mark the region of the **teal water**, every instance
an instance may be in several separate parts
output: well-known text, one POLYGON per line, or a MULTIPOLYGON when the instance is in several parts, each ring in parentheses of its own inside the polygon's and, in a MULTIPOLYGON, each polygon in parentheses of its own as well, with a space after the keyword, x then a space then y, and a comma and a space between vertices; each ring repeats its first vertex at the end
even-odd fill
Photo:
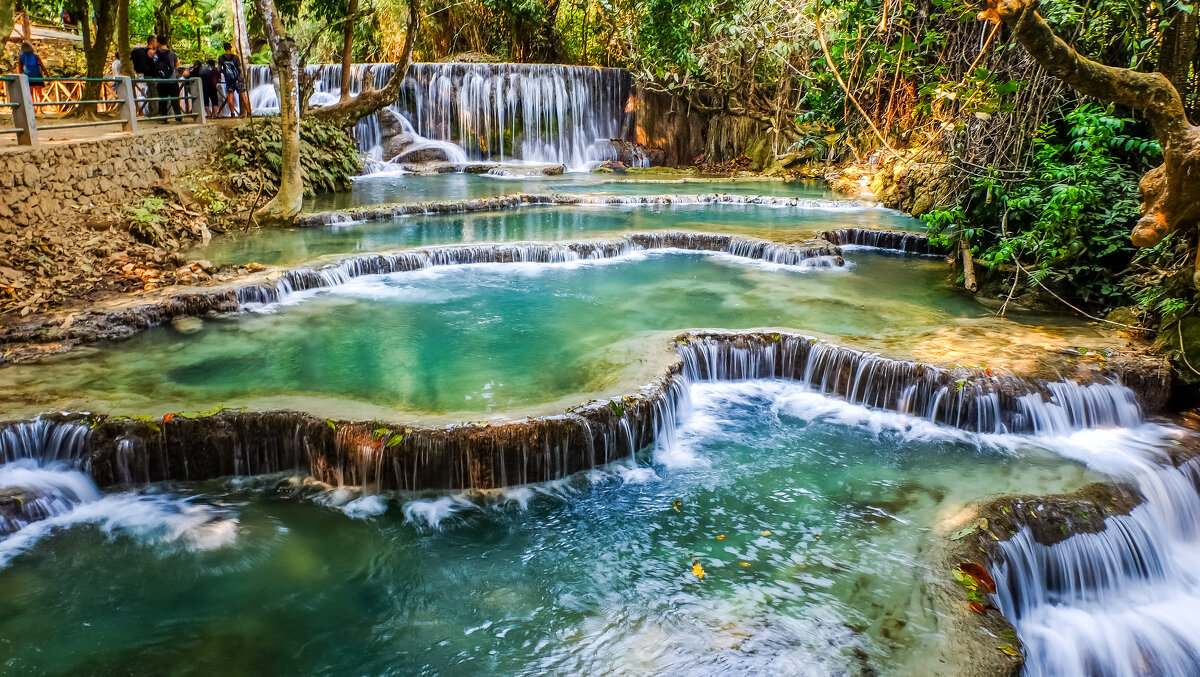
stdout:
POLYGON ((936 625, 920 589, 929 572, 921 557, 930 529, 977 497, 997 492, 1052 493, 1093 479, 1082 467, 1016 438, 981 447, 956 431, 911 426, 912 420, 844 405, 781 383, 752 382, 694 387, 696 414, 685 422, 676 447, 658 450, 638 470, 620 467, 563 482, 490 494, 358 497, 354 490, 327 490, 279 477, 148 489, 137 494, 112 494, 0 544, 0 664, 6 674, 35 675, 726 675, 956 675, 954 666, 935 664, 936 625), (691 574, 698 561, 705 578, 691 574))
POLYGON ((567 174, 553 177, 509 178, 455 173, 426 176, 395 174, 364 175, 356 180, 351 191, 318 195, 305 201, 304 211, 322 211, 395 202, 416 202, 456 200, 523 193, 608 193, 628 195, 643 195, 677 193, 731 193, 788 197, 825 198, 832 195, 824 185, 813 181, 778 181, 678 178, 671 177, 643 179, 602 174, 567 174))
POLYGON ((208 260, 217 265, 257 262, 266 265, 295 265, 322 256, 440 244, 521 241, 551 241, 592 238, 629 231, 678 230, 749 235, 783 241, 802 239, 824 230, 849 227, 924 230, 924 223, 895 211, 878 209, 840 210, 803 209, 741 205, 650 206, 526 207, 502 212, 429 216, 408 216, 381 222, 339 224, 307 229, 260 229, 215 240, 207 246, 189 252, 189 257, 208 260))
POLYGON ((513 412, 576 395, 575 405, 608 388, 639 386, 653 378, 639 369, 648 355, 663 353, 667 333, 692 328, 789 327, 844 337, 905 343, 912 335, 939 327, 956 318, 989 314, 946 280, 943 266, 936 261, 859 253, 849 269, 804 271, 723 256, 675 253, 640 253, 624 259, 563 264, 491 264, 438 268, 389 276, 357 278, 349 284, 298 296, 276 311, 205 321, 200 333, 183 335, 169 327, 154 328, 127 340, 72 354, 45 364, 19 365, 0 370, 0 405, 10 410, 37 403, 44 408, 105 411, 111 406, 128 413, 202 410, 214 406, 294 406, 329 416, 352 403, 366 403, 384 410, 436 414, 513 412))

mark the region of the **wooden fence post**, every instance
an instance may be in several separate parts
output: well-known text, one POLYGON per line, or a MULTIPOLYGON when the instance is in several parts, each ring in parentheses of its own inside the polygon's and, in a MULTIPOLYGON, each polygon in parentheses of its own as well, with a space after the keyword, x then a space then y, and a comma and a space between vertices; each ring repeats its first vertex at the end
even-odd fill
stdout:
POLYGON ((32 146, 38 146, 38 140, 37 125, 32 97, 27 76, 22 74, 16 74, 7 81, 7 89, 9 102, 17 105, 11 108, 15 127, 20 130, 17 135, 17 145, 32 146))
POLYGON ((118 98, 122 99, 121 110, 121 116, 123 120, 122 130, 126 132, 135 132, 137 128, 137 109, 135 87, 134 89, 132 78, 126 76, 118 77, 118 98))
POLYGON ((188 81, 189 94, 192 102, 192 112, 195 116, 194 121, 202 124, 206 122, 206 115, 203 98, 202 87, 202 81, 198 78, 190 78, 188 81))

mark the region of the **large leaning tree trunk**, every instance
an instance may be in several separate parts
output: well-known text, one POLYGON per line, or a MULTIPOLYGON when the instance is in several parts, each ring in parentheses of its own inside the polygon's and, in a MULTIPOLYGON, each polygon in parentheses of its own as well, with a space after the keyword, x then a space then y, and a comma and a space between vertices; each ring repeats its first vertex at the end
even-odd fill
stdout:
POLYGON ((986 6, 979 18, 995 22, 1002 21, 1042 67, 1082 94, 1140 110, 1147 116, 1162 149, 1164 163, 1147 173, 1141 181, 1142 215, 1132 232, 1132 243, 1139 247, 1152 247, 1173 231, 1195 226, 1200 219, 1200 128, 1189 123, 1180 93, 1163 73, 1146 73, 1103 65, 1083 57, 1056 35, 1037 12, 1038 0, 986 0, 986 6))
MULTIPOLYGON (((364 78, 363 86, 358 96, 351 99, 344 98, 337 104, 312 110, 309 114, 314 119, 351 131, 360 119, 376 112, 389 105, 395 103, 399 96, 404 78, 410 65, 420 23, 420 0, 409 0, 409 13, 402 56, 393 73, 384 86, 378 89, 372 86, 368 78, 364 78)), ((343 72, 343 83, 346 77, 343 72)))
POLYGON ((285 32, 283 24, 273 0, 255 0, 263 23, 274 65, 279 79, 280 117, 282 136, 280 182, 278 193, 263 207, 253 215, 258 224, 268 226, 290 224, 301 209, 304 194, 303 173, 300 157, 299 58, 295 43, 285 32))

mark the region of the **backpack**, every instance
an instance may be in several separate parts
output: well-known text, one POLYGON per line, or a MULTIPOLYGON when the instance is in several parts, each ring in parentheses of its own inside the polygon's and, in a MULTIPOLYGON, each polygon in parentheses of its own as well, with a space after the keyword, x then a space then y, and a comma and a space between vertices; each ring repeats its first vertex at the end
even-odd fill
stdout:
POLYGON ((230 55, 222 55, 220 62, 221 71, 227 85, 240 81, 240 67, 235 56, 230 55), (224 58, 227 56, 231 58, 224 58))

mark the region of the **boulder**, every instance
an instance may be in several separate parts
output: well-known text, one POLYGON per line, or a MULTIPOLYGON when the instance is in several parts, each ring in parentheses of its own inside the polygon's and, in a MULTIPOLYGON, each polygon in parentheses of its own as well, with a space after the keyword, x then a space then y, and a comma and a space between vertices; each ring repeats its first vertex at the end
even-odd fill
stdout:
POLYGON ((416 136, 410 131, 410 127, 395 113, 389 109, 385 108, 376 113, 380 127, 382 156, 386 162, 405 153, 416 141, 416 136))
MULTIPOLYGON (((428 145, 409 148, 389 158, 386 145, 384 155, 385 159, 401 164, 419 164, 435 162, 453 162, 443 147, 428 145)), ((393 140, 398 141, 399 137, 393 140)))

